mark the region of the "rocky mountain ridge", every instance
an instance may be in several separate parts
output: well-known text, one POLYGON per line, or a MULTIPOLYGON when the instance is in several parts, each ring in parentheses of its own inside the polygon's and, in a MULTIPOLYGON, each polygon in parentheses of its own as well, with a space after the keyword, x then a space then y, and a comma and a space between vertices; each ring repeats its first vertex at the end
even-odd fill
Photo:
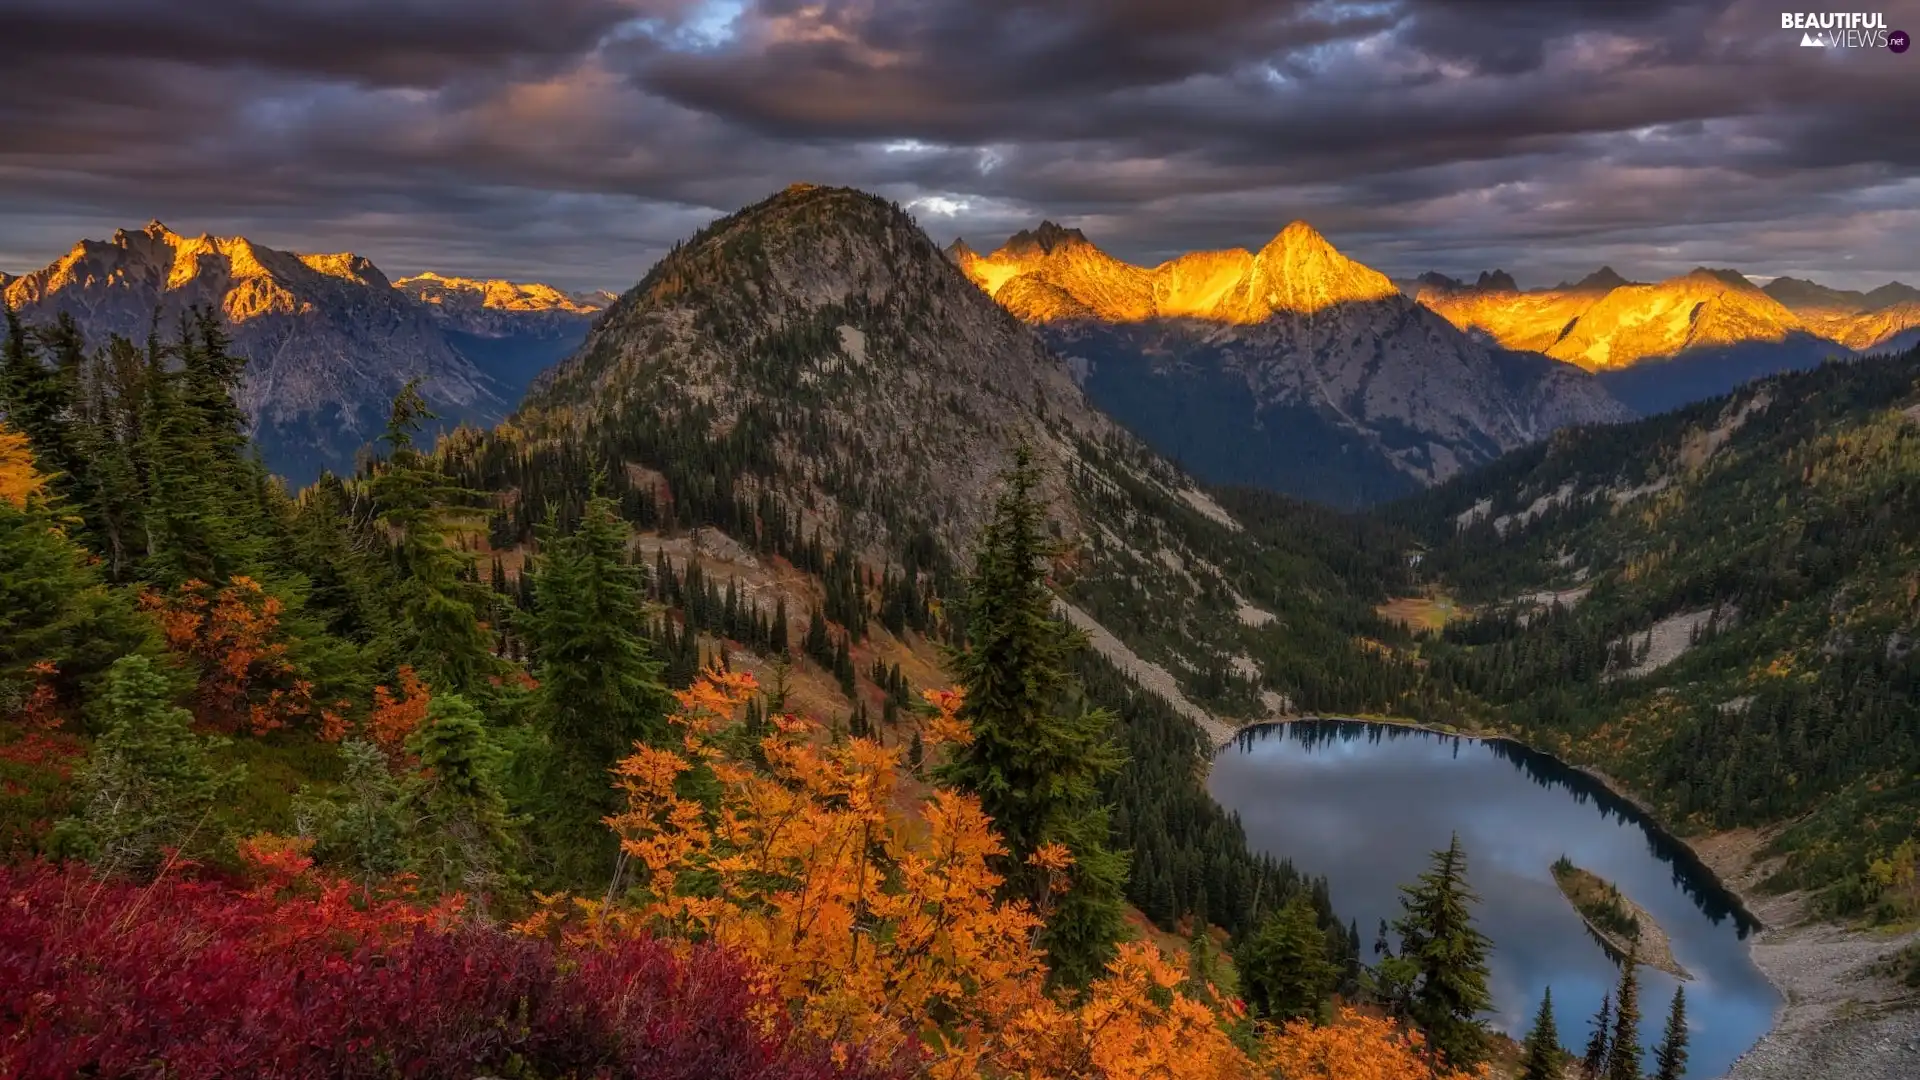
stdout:
POLYGON ((107 241, 85 240, 46 268, 3 281, 4 301, 32 325, 70 314, 96 344, 115 334, 142 341, 155 326, 164 337, 182 314, 197 306, 224 314, 236 353, 250 361, 240 398, 271 468, 299 484, 324 469, 351 470, 356 451, 379 431, 393 394, 410 379, 420 379, 431 404, 448 420, 492 421, 511 408, 528 379, 581 337, 594 309, 545 286, 520 286, 427 276, 393 282, 368 259, 351 253, 303 254, 276 250, 243 237, 183 236, 155 220, 139 231, 119 230, 107 241))
POLYGON ((1652 284, 1626 282, 1608 268, 1572 285, 1529 291, 1460 289, 1429 282, 1418 289, 1416 299, 1459 328, 1505 348, 1535 352, 1593 371, 1618 397, 1641 412, 1657 412, 1728 391, 1751 378, 1812 366, 1831 356, 1849 357, 1875 351, 1898 351, 1920 338, 1920 305, 1907 297, 1920 292, 1894 282, 1869 294, 1835 290, 1801 279, 1777 278, 1762 288, 1736 270, 1702 268, 1652 284))
POLYGON ((1075 231, 1047 221, 984 256, 958 241, 948 255, 981 290, 1068 356, 1091 399, 1160 449, 1212 482, 1253 484, 1323 501, 1355 506, 1415 490, 1570 424, 1615 421, 1630 414, 1582 373, 1541 359, 1509 355, 1475 341, 1406 297, 1387 276, 1345 256, 1308 224, 1296 220, 1257 252, 1238 249, 1189 253, 1147 269, 1116 260, 1075 231))
POLYGON ((1625 281, 1608 266, 1579 282, 1534 290, 1476 290, 1425 280, 1414 296, 1459 328, 1511 349, 1542 354, 1596 372, 1609 390, 1640 411, 1658 411, 1727 392, 1745 380, 1810 366, 1827 357, 1898 351, 1920 338, 1920 291, 1895 281, 1871 292, 1849 292, 1786 276, 1759 287, 1738 271, 1703 267, 1651 285, 1625 281))
MULTIPOLYGON (((733 500, 736 532, 784 522, 883 575, 921 577, 966 559, 1000 474, 1018 445, 1029 445, 1047 477, 1042 487, 1063 551, 1055 566, 1054 587, 1074 621, 1090 630, 1108 658, 1198 718, 1262 716, 1299 690, 1299 676, 1274 659, 1283 643, 1328 622, 1336 586, 1309 597, 1233 567, 1265 558, 1235 519, 1189 478, 1092 405, 1060 355, 971 283, 897 205, 848 189, 796 186, 713 224, 674 251, 600 318, 581 350, 539 380, 512 425, 534 448, 590 445, 604 458, 663 477, 660 497, 679 502, 695 484, 704 505, 733 500)), ((1030 237, 1035 246, 1088 259, 1074 238, 1045 230, 1030 237)), ((1334 634, 1331 652, 1352 648, 1345 634, 1334 634)))

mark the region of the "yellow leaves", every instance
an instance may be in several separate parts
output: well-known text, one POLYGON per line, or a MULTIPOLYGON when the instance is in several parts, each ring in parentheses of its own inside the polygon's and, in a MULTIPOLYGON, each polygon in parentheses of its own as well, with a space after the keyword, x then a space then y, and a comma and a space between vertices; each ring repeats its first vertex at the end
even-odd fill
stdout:
POLYGON ((1401 1030, 1393 1021, 1366 1016, 1344 1007, 1335 1023, 1324 1027, 1294 1020, 1266 1039, 1265 1048, 1270 1063, 1285 1080, 1467 1080, 1490 1075, 1484 1064, 1472 1072, 1433 1069, 1427 1061, 1420 1034, 1401 1030))
POLYGON ((1052 998, 1036 1002, 1011 1020, 1007 1041, 992 1063, 999 1069, 1034 1080, 1066 1080, 1092 1076, 1110 1080, 1224 1080, 1255 1075, 1258 1066, 1234 1045, 1213 1010, 1179 990, 1186 975, 1153 945, 1139 941, 1122 943, 1105 976, 1095 982, 1077 1007, 1052 998))
POLYGON ((1071 884, 1069 872, 1074 863, 1071 851, 1063 845, 1056 843, 1048 843, 1037 848, 1026 860, 1028 864, 1046 872, 1048 894, 1057 896, 1067 891, 1071 884))
POLYGON ((674 693, 679 706, 676 721, 700 733, 708 733, 730 722, 757 690, 757 682, 749 672, 731 673, 715 669, 703 673, 703 677, 686 690, 674 693))
POLYGON ((47 479, 36 470, 29 441, 25 435, 0 425, 0 500, 23 509, 30 499, 44 492, 47 479))
MULTIPOLYGON (((1004 846, 976 797, 936 788, 911 816, 897 808, 901 753, 863 738, 824 743, 817 724, 775 715, 759 747, 765 767, 727 758, 714 736, 733 723, 755 689, 751 679, 714 671, 679 696, 678 747, 638 747, 613 770, 627 806, 607 820, 636 866, 634 899, 611 905, 565 896, 538 896, 539 908, 514 929, 575 942, 604 943, 638 932, 722 943, 750 959, 773 998, 786 1004, 795 1024, 847 1056, 920 1044, 934 1080, 1003 1076, 1034 1080, 1225 1080, 1262 1075, 1270 1063, 1241 1050, 1227 1032, 1245 1019, 1210 1007, 1211 988, 1189 982, 1185 966, 1145 941, 1124 943, 1105 974, 1077 1001, 1047 991, 1044 957, 1035 940, 1043 921, 1027 904, 997 899, 1004 846)), ((1271 1038, 1286 1060, 1319 1072, 1283 1073, 1287 1080, 1433 1080, 1431 1073, 1401 1069, 1419 1055, 1389 1022, 1355 1020, 1329 1037, 1305 1029, 1271 1038), (1328 1072, 1335 1065, 1375 1071, 1328 1072)), ((967 738, 957 692, 933 692, 930 727, 949 743, 967 738)), ((1064 845, 1048 844, 1029 859, 1063 889, 1075 862, 1064 845)))
POLYGON ((923 742, 930 747, 944 744, 963 746, 972 743, 971 727, 958 714, 964 702, 964 695, 959 689, 948 690, 930 690, 923 692, 923 699, 934 708, 934 714, 923 723, 922 732, 923 742))

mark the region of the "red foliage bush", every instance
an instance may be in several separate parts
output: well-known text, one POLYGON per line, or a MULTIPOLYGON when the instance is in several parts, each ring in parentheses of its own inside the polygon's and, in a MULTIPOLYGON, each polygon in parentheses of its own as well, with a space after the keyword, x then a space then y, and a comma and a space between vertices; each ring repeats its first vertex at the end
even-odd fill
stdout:
POLYGON ((663 1080, 811 1080, 904 1077, 913 1062, 836 1064, 824 1049, 795 1035, 740 961, 718 948, 636 940, 591 952, 467 923, 447 926, 442 913, 393 902, 357 907, 332 887, 307 897, 175 877, 147 886, 95 879, 83 870, 37 864, 0 868, 0 1077, 22 1080, 60 1077, 299 1078, 531 1076, 663 1080))

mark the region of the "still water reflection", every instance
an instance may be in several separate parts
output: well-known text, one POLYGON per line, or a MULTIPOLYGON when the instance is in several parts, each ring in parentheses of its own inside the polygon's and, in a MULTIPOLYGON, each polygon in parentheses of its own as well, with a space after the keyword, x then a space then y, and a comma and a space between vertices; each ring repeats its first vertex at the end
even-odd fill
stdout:
MULTIPOLYGON (((1363 722, 1314 720, 1251 729, 1217 756, 1209 783, 1218 801, 1241 816, 1251 843, 1329 881, 1336 909, 1358 921, 1364 957, 1369 958, 1379 919, 1398 916, 1399 887, 1425 868, 1429 854, 1458 830, 1468 855, 1471 886, 1480 895, 1479 924, 1495 943, 1490 963, 1496 1027, 1521 1037, 1544 990, 1551 984, 1562 1040, 1576 1053, 1585 1045, 1590 1018, 1619 971, 1557 889, 1549 867, 1561 854, 1615 884, 1651 914, 1670 937, 1676 961, 1694 977, 1686 984, 1692 1043, 1689 1077, 1717 1077, 1767 1030, 1780 998, 1750 960, 1743 940, 1754 924, 1690 853, 1595 780, 1555 760, 1506 742, 1478 740, 1363 722)), ((1676 981, 1664 973, 1642 969, 1643 1036, 1649 1046, 1657 1040, 1676 981)))

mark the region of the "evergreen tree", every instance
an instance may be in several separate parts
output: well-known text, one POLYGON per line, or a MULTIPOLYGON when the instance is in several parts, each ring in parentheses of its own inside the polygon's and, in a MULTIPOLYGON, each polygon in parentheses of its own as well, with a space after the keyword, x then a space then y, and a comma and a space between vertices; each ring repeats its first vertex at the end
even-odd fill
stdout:
POLYGON ((421 423, 434 418, 415 382, 406 385, 396 398, 383 440, 389 445, 390 456, 376 467, 369 485, 382 525, 396 538, 392 553, 393 588, 390 650, 394 664, 409 663, 435 686, 462 693, 479 688, 482 678, 496 669, 491 637, 480 625, 480 614, 491 606, 484 588, 462 579, 471 557, 448 544, 446 534, 471 511, 462 506, 470 497, 412 445, 421 423))
POLYGON ((1684 1076, 1688 1052, 1689 1036, 1685 1014, 1684 986, 1676 986, 1662 1040, 1656 1049, 1656 1072, 1653 1080, 1680 1080, 1684 1076))
POLYGON ((1551 990, 1550 986, 1545 992, 1531 1029, 1522 1047, 1521 1080, 1561 1080, 1562 1064, 1566 1054, 1560 1043, 1552 1007, 1551 990))
POLYGON ((93 860, 109 873, 148 874, 159 868, 169 848, 189 857, 213 847, 220 830, 212 814, 224 792, 239 780, 242 770, 217 769, 208 757, 215 744, 192 731, 192 715, 171 702, 167 681, 146 657, 133 654, 116 662, 108 673, 98 704, 103 731, 78 779, 75 814, 57 827, 56 849, 93 860))
POLYGON ((345 766, 342 781, 324 797, 304 789, 293 802, 296 820, 302 823, 302 834, 314 837, 316 857, 350 867, 365 890, 403 868, 402 788, 394 778, 386 753, 363 739, 348 739, 339 746, 345 766))
MULTIPOLYGON (((82 690, 128 653, 157 651, 152 622, 136 610, 126 591, 106 588, 89 553, 68 535, 62 516, 39 491, 16 501, 0 496, 0 602, 0 713, 11 713, 43 679, 50 679, 62 701, 77 700, 82 690), (51 674, 35 669, 41 664, 52 664, 51 674)), ((0 426, 0 475, 23 478, 22 487, 39 488, 42 483, 19 446, 19 438, 0 426)))
POLYGON ((1484 1022, 1475 1017, 1492 1007, 1486 960, 1491 941, 1473 925, 1470 906, 1479 900, 1466 885, 1466 858, 1456 832, 1448 848, 1434 853, 1431 867, 1414 885, 1402 887, 1404 915, 1393 924, 1401 939, 1400 953, 1381 962, 1388 983, 1403 989, 1405 1014, 1426 1032, 1430 1045, 1454 1068, 1469 1069, 1486 1059, 1488 1035, 1484 1022))
POLYGON ((656 742, 667 732, 666 717, 672 704, 646 634, 643 573, 628 558, 628 527, 612 499, 597 494, 589 500, 573 532, 562 536, 550 512, 539 570, 533 581, 534 609, 519 620, 534 654, 540 701, 556 735, 581 750, 601 770, 630 750, 634 740, 656 742))
POLYGON ((146 470, 147 576, 170 587, 191 580, 221 583, 258 565, 271 551, 258 513, 266 478, 256 465, 243 457, 246 440, 245 418, 234 402, 245 361, 226 353, 227 342, 213 313, 198 310, 181 327, 178 344, 167 350, 150 340, 143 384, 147 397, 139 453, 146 470), (178 359, 179 370, 169 370, 168 360, 178 359))
POLYGON ((431 887, 443 893, 466 892, 484 906, 488 896, 510 882, 514 843, 510 830, 512 822, 498 781, 502 755, 490 736, 481 713, 456 693, 433 698, 423 724, 407 738, 406 747, 419 761, 420 771, 410 782, 406 802, 416 819, 407 861, 410 869, 431 887))
POLYGON ((1109 829, 1099 787, 1122 763, 1109 735, 1111 716, 1087 702, 1065 666, 1080 642, 1053 614, 1053 599, 1043 577, 1049 546, 1045 541, 1043 511, 1034 494, 1039 477, 1028 449, 1020 448, 979 544, 967 595, 968 648, 953 654, 953 666, 966 693, 961 714, 974 736, 940 772, 941 780, 977 795, 1010 849, 1000 864, 1008 893, 1047 908, 1047 876, 1027 862, 1044 843, 1065 843, 1076 860, 1068 893, 1053 904, 1043 937, 1055 979, 1079 985, 1101 971, 1122 929, 1125 860, 1109 850, 1109 829))
POLYGON ((1329 959, 1326 941, 1317 914, 1305 894, 1296 894, 1278 909, 1268 914, 1253 934, 1233 952, 1244 998, 1254 1015, 1277 1023, 1316 1016, 1333 989, 1340 971, 1329 959))
POLYGON ((1612 997, 1610 992, 1604 996, 1600 1008, 1591 1021, 1592 1031, 1582 1059, 1582 1075, 1585 1080, 1599 1080, 1603 1076, 1609 1054, 1612 1026, 1612 997))
POLYGON ((5 309, 6 340, 0 362, 0 403, 11 426, 29 438, 42 471, 55 474, 68 463, 66 427, 76 391, 66 373, 44 363, 36 335, 27 330, 11 307, 5 309))
POLYGON ((1623 963, 1621 979, 1615 994, 1614 1030, 1609 1046, 1604 1074, 1605 1080, 1641 1080, 1642 1048, 1640 1043, 1638 993, 1637 956, 1630 954, 1623 963))

